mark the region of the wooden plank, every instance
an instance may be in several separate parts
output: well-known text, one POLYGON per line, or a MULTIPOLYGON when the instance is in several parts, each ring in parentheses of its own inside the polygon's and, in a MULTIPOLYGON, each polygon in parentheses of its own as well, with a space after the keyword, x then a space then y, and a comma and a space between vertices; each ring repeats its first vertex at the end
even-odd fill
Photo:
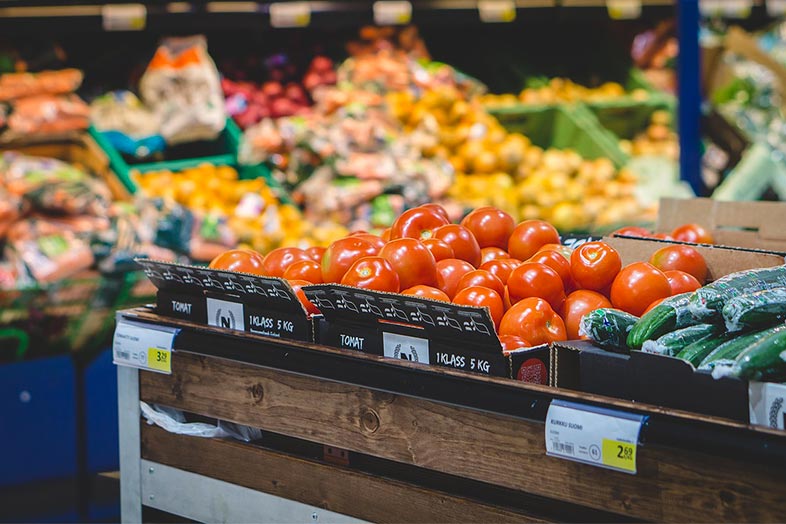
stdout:
POLYGON ((375 456, 637 518, 658 521, 781 521, 782 500, 786 500, 784 473, 765 466, 750 465, 729 459, 644 445, 638 452, 638 475, 633 476, 545 456, 544 424, 414 398, 383 393, 359 387, 181 351, 171 376, 141 372, 141 396, 144 400, 375 456))
POLYGON ((158 428, 145 425, 142 431, 142 454, 143 458, 249 488, 369 521, 383 523, 414 522, 442 523, 459 522, 546 522, 541 518, 509 509, 482 503, 402 482, 304 459, 247 444, 221 439, 204 439, 175 435, 158 428))

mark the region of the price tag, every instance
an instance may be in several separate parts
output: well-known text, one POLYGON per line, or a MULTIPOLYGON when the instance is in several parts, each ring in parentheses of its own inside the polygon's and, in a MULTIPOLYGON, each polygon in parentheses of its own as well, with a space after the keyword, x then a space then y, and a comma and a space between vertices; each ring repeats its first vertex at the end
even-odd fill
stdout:
POLYGON ((115 364, 149 370, 171 375, 173 342, 180 329, 136 322, 120 318, 117 323, 113 341, 113 360, 115 364))
POLYGON ((478 0, 478 7, 480 20, 485 23, 501 23, 513 22, 516 18, 516 6, 514 0, 478 0))
POLYGON ((376 25, 405 25, 410 23, 412 18, 412 4, 408 1, 400 1, 386 0, 384 1, 376 1, 373 5, 374 20, 376 25))
POLYGON ((146 26, 146 19, 147 13, 145 5, 141 4, 106 4, 101 7, 102 24, 104 31, 137 31, 144 30, 146 26))
POLYGON ((636 459, 639 434, 646 417, 623 412, 557 400, 553 400, 549 408, 546 421, 545 434, 547 455, 553 456, 633 474, 636 474, 636 459))
POLYGON ((774 17, 782 15, 786 13, 786 0, 766 0, 766 5, 767 11, 769 15, 774 17))
POLYGON ((310 24, 311 10, 309 2, 281 2, 271 4, 269 8, 270 20, 271 26, 278 28, 305 27, 310 24))
POLYGON ((640 18, 642 10, 641 0, 607 0, 606 2, 607 8, 610 18, 616 20, 633 19, 640 18))
POLYGON ((752 8, 752 0, 700 0, 699 5, 701 15, 705 17, 718 17, 741 18, 749 18, 752 8))

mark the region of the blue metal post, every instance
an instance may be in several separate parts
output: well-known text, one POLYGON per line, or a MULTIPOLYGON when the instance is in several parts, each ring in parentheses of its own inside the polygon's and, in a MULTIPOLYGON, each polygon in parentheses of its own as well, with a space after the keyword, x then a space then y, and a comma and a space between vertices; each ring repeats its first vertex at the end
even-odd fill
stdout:
POLYGON ((701 177, 700 130, 701 106, 700 74, 699 23, 699 0, 679 0, 677 7, 677 22, 679 45, 679 54, 677 64, 678 100, 678 123, 680 150, 680 177, 691 185, 697 195, 701 196, 705 188, 701 177))

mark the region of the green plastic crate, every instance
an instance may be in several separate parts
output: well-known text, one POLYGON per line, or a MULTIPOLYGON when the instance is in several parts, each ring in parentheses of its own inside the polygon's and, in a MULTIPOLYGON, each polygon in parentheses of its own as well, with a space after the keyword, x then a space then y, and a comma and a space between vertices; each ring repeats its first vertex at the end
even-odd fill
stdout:
POLYGON ((675 107, 675 99, 667 95, 654 93, 645 100, 634 100, 631 96, 612 101, 604 102, 590 102, 586 104, 587 108, 597 119, 600 125, 621 139, 631 139, 647 127, 651 116, 655 111, 664 110, 674 113, 675 107))

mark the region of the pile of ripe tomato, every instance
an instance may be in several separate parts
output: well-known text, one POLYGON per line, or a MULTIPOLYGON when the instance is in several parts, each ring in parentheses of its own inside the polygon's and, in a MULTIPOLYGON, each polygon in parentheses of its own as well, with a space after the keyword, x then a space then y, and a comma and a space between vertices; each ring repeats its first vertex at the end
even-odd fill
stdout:
POLYGON ((229 250, 212 261, 209 267, 283 278, 289 281, 310 314, 319 312, 307 299, 301 288, 312 284, 332 283, 488 308, 505 351, 556 341, 579 338, 578 327, 582 316, 595 309, 613 307, 638 315, 665 297, 699 288, 706 278, 707 268, 703 258, 694 248, 684 245, 669 245, 656 252, 650 261, 633 263, 623 268, 619 253, 605 242, 589 242, 572 249, 562 245, 557 230, 549 223, 539 220, 527 220, 517 224, 508 213, 492 207, 478 208, 471 212, 458 224, 451 223, 445 210, 435 203, 406 210, 381 236, 359 231, 336 241, 326 248, 278 248, 264 256, 249 250, 229 250))

